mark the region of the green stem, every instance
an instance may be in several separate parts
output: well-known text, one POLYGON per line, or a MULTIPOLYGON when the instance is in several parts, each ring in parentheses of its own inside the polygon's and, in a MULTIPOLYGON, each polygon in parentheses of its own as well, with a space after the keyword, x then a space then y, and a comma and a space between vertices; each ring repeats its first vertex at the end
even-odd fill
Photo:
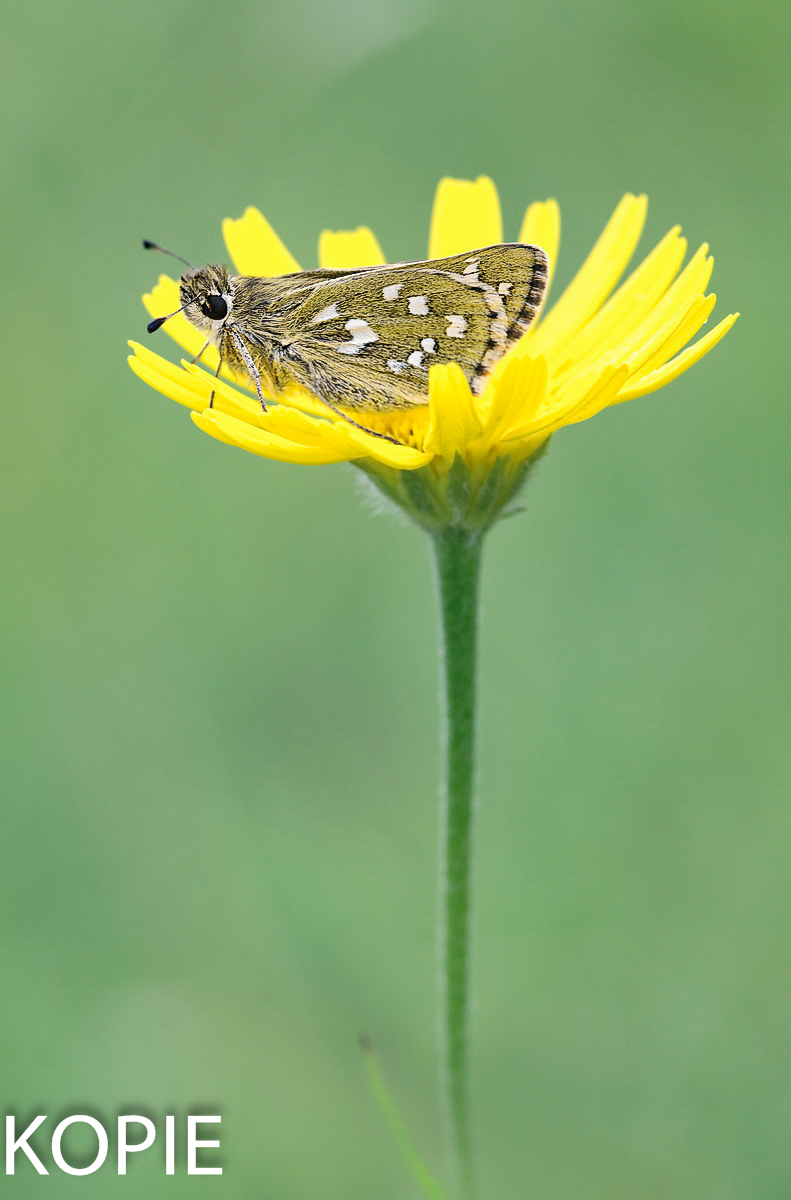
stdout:
POLYGON ((443 770, 440 796, 439 994, 441 1093, 461 1195, 466 1200, 474 1196, 468 1101, 468 1048, 470 900, 474 775, 478 586, 483 532, 450 528, 433 533, 441 631, 441 729, 443 770))

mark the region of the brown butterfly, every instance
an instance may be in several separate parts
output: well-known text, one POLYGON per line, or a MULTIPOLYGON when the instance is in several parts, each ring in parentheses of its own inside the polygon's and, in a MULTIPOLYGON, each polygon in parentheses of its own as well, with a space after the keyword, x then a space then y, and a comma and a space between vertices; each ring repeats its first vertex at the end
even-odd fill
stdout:
MULTIPOLYGON (((459 363, 473 392, 479 395, 492 368, 528 328, 540 309, 547 285, 548 257, 540 247, 508 242, 436 260, 340 270, 314 270, 270 278, 232 275, 220 264, 189 269, 180 277, 181 312, 207 337, 201 355, 210 344, 219 350, 220 363, 251 382, 265 411, 264 393, 276 396, 295 384, 307 390, 333 411, 357 426, 344 408, 355 413, 407 408, 428 403, 428 368, 435 363, 459 363)), ((169 317, 159 317, 148 324, 152 333, 169 317)), ((146 248, 162 249, 146 241, 146 248)))

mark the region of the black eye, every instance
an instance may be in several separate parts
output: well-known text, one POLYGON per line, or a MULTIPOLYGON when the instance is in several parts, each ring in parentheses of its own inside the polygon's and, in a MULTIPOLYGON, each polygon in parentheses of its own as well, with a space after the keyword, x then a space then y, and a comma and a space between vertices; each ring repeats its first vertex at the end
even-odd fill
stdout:
POLYGON ((203 315, 213 320, 222 320, 227 316, 228 308, 226 301, 220 294, 207 294, 201 303, 201 310, 203 315))

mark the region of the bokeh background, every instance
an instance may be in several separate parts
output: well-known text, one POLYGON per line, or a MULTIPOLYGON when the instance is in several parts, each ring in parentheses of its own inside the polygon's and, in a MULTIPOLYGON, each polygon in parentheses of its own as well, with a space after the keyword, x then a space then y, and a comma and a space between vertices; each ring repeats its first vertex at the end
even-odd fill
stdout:
POLYGON ((643 253, 675 222, 716 252, 717 315, 745 313, 721 347, 667 390, 560 433, 529 488, 529 510, 490 537, 485 577, 474 1025, 475 1111, 483 1200, 788 1200, 791 1184, 788 458, 788 7, 768 0, 524 4, 518 0, 273 0, 267 2, 33 0, 5 9, 0 26, 3 248, 2 843, 0 847, 0 1072, 3 1109, 21 1120, 74 1114, 222 1113, 222 1178, 186 1177, 164 1178, 161 1147, 86 1178, 38 1177, 23 1158, 2 1191, 17 1200, 76 1196, 264 1200, 413 1200, 416 1195, 367 1092, 355 1036, 368 1032, 427 1159, 443 1169, 434 1084, 435 626, 429 559, 420 534, 361 505, 353 469, 279 466, 214 443, 126 369, 126 337, 146 338, 139 295, 168 264, 139 250, 145 235, 200 263, 221 258, 220 219, 258 204, 305 266, 314 264, 318 230, 371 224, 392 259, 424 256, 433 189, 441 174, 494 176, 511 238, 530 199, 557 196, 565 220, 556 293, 571 276, 624 190, 646 190, 652 199, 643 253))

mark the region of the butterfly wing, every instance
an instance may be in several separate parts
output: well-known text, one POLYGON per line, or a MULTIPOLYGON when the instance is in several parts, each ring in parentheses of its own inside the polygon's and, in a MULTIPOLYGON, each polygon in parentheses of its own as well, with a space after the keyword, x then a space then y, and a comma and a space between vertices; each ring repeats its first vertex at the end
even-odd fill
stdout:
POLYGON ((473 390, 480 393, 491 369, 526 330, 538 311, 546 288, 548 259, 539 247, 517 244, 502 244, 439 260, 341 272, 311 272, 284 278, 280 283, 294 283, 290 293, 289 334, 282 351, 296 380, 326 402, 356 410, 401 408, 427 403, 428 369, 434 363, 459 363, 473 390))

